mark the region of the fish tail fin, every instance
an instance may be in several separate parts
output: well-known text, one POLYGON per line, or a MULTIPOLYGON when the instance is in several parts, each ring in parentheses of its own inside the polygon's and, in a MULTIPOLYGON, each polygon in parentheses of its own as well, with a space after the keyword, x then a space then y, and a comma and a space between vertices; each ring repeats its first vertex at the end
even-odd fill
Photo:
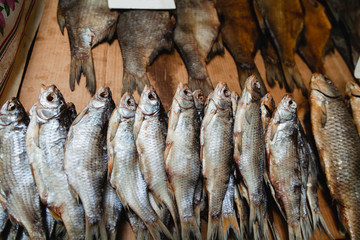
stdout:
POLYGON ((65 21, 65 17, 62 14, 61 9, 59 4, 58 3, 57 10, 57 21, 60 28, 62 34, 64 34, 65 21))
POLYGON ((216 218, 209 215, 208 221, 207 236, 207 240, 214 240, 218 239, 218 233, 220 226, 220 218, 216 218))
MULTIPOLYGON (((266 220, 267 224, 264 225, 264 232, 266 236, 266 233, 269 233, 269 229, 270 230, 274 240, 281 240, 280 235, 275 225, 275 223, 271 221, 267 218, 266 220)), ((268 237, 267 239, 269 239, 268 237)))
POLYGON ((170 232, 166 227, 160 220, 161 219, 158 219, 151 224, 146 224, 146 226, 148 230, 154 239, 155 240, 160 240, 162 239, 162 235, 164 235, 168 238, 170 239, 174 239, 170 232))
POLYGON ((323 228, 328 235, 329 236, 333 239, 335 239, 334 238, 329 229, 320 211, 320 209, 319 208, 317 212, 313 211, 312 210, 313 226, 314 232, 318 226, 320 228, 323 228))
POLYGON ((289 240, 302 240, 302 236, 300 224, 294 226, 288 225, 289 240))
POLYGON ((274 87, 275 85, 275 81, 277 81, 279 85, 279 86, 282 90, 284 83, 284 76, 280 64, 275 62, 270 62, 270 59, 269 61, 265 61, 266 77, 267 82, 270 87, 274 87))
POLYGON ((75 80, 79 85, 79 83, 82 71, 86 77, 86 86, 93 97, 94 93, 95 95, 96 87, 96 81, 94 69, 93 60, 91 52, 91 50, 89 50, 87 58, 79 59, 75 56, 73 54, 71 58, 70 73, 70 77, 69 81, 71 90, 74 91, 75 87, 75 80))
MULTIPOLYGON (((302 235, 304 240, 310 239, 312 234, 312 227, 310 218, 308 214, 305 215, 307 216, 301 217, 300 224, 302 235)), ((309 212, 308 210, 307 213, 309 212)))
POLYGON ((261 240, 263 238, 267 240, 268 238, 269 240, 268 230, 268 226, 265 218, 266 212, 266 207, 264 204, 258 205, 258 206, 251 203, 250 204, 250 210, 249 225, 250 223, 249 232, 250 236, 253 236, 253 239, 257 240, 261 240))
POLYGON ((259 82, 261 86, 261 95, 263 96, 267 93, 267 89, 261 76, 255 64, 256 63, 252 64, 241 64, 243 65, 237 64, 238 75, 239 77, 239 81, 241 89, 243 89, 246 81, 249 76, 254 75, 259 82))
POLYGON ((116 240, 117 233, 116 228, 110 232, 109 235, 108 239, 111 240, 116 240))
POLYGON ((147 236, 149 232, 146 227, 139 227, 137 232, 136 233, 136 239, 139 240, 143 240, 147 239, 147 236))
POLYGON ((201 234, 200 229, 195 219, 193 218, 191 221, 181 222, 181 234, 182 232, 181 238, 184 239, 190 239, 201 240, 201 234))
POLYGON ((243 239, 243 236, 242 238, 241 234, 238 221, 236 215, 235 211, 234 211, 230 214, 221 216, 221 227, 219 233, 219 238, 225 240, 229 239, 229 237, 231 233, 235 235, 235 239, 243 239))
POLYGON ((216 39, 213 44, 211 49, 207 57, 206 58, 206 63, 209 63, 214 56, 219 55, 223 56, 225 53, 224 47, 221 34, 219 33, 216 39))
POLYGON ((121 94, 123 94, 127 92, 132 93, 133 93, 136 88, 139 94, 141 94, 145 86, 146 85, 150 85, 150 83, 147 77, 146 73, 141 77, 139 77, 134 74, 130 73, 125 70, 123 75, 122 86, 121 94))
POLYGON ((94 236, 97 239, 99 239, 99 228, 98 223, 93 224, 88 221, 87 216, 86 219, 86 228, 85 239, 88 240, 93 240, 94 236))
POLYGON ((193 78, 190 76, 189 75, 188 81, 188 85, 190 89, 194 91, 198 89, 201 89, 204 95, 204 96, 208 96, 209 93, 213 90, 213 86, 209 77, 207 77, 204 79, 199 79, 193 78))
POLYGON ((167 207, 170 213, 174 224, 175 230, 174 234, 173 235, 174 239, 181 239, 180 232, 180 230, 178 218, 178 213, 175 198, 175 196, 171 190, 169 188, 169 193, 168 197, 164 197, 164 202, 160 204, 164 205, 164 207, 167 207))
POLYGON ((101 220, 98 224, 99 231, 100 237, 99 239, 102 240, 106 240, 108 239, 108 235, 105 224, 105 221, 101 220))
POLYGON ((301 75, 295 63, 294 65, 290 64, 286 65, 287 64, 282 63, 282 67, 284 75, 285 81, 285 87, 286 91, 291 92, 289 93, 293 92, 294 88, 294 83, 295 83, 297 87, 301 89, 303 96, 307 98, 308 96, 308 92, 307 88, 304 83, 301 75))

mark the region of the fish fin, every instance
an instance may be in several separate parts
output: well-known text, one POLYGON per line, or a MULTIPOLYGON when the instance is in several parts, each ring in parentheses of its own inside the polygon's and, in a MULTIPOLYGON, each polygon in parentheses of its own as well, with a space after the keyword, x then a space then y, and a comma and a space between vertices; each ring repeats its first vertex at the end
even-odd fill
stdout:
POLYGON ((61 9, 59 4, 58 3, 57 10, 57 21, 60 28, 62 34, 64 35, 65 19, 65 18, 62 14, 61 9))
POLYGON ((234 190, 234 198, 235 204, 237 208, 237 213, 240 220, 239 222, 240 230, 242 237, 241 239, 246 238, 246 236, 248 232, 248 209, 246 201, 240 194, 238 187, 235 187, 234 190))
POLYGON ((264 35, 266 34, 266 28, 267 30, 265 23, 265 21, 258 7, 257 0, 253 1, 253 8, 258 21, 259 26, 261 30, 264 35))
POLYGON ((228 237, 232 234, 231 233, 235 235, 235 239, 244 239, 242 238, 240 230, 238 220, 237 221, 235 210, 230 215, 226 216, 222 215, 221 218, 221 225, 219 233, 219 239, 226 240, 230 238, 228 237))
POLYGON ((117 130, 121 120, 120 119, 120 115, 116 108, 111 115, 110 119, 109 119, 107 135, 107 143, 108 163, 108 175, 107 179, 111 180, 111 176, 114 162, 115 156, 116 154, 114 150, 114 145, 113 141, 115 137, 117 130))
POLYGON ((213 109, 215 110, 211 110, 211 112, 206 112, 206 114, 205 114, 201 125, 200 140, 200 144, 203 145, 205 141, 204 140, 204 131, 209 124, 212 119, 215 115, 217 111, 217 110, 213 109))
MULTIPOLYGON (((266 79, 268 83, 268 84, 271 88, 275 86, 275 81, 277 81, 281 90, 283 87, 284 81, 284 77, 281 66, 280 62, 265 56, 263 55, 264 62, 265 66, 266 74, 266 79)), ((273 44, 270 42, 268 42, 268 44, 273 44)), ((262 51, 266 51, 264 50, 262 49, 262 51)), ((272 45, 271 48, 273 48, 272 45)), ((275 49, 272 50, 275 51, 275 49)))
POLYGON ((145 72, 141 77, 140 75, 140 77, 135 74, 129 72, 125 70, 124 70, 122 83, 122 87, 121 94, 123 94, 127 92, 132 93, 133 93, 136 88, 140 96, 143 90, 146 85, 150 85, 150 83, 146 74, 145 72))
POLYGON ((312 234, 312 228, 309 215, 309 211, 307 211, 307 214, 303 217, 301 217, 300 224, 302 235, 304 240, 310 239, 312 234))
POLYGON ((301 75, 295 63, 293 64, 295 65, 290 65, 284 64, 282 61, 282 67, 284 75, 285 81, 285 87, 286 91, 291 92, 289 93, 293 92, 294 88, 294 82, 298 88, 300 88, 304 97, 308 98, 308 92, 307 88, 304 83, 301 75))
POLYGON ((99 237, 99 225, 97 224, 92 224, 88 221, 88 217, 86 217, 86 229, 85 240, 93 240, 94 236, 96 240, 97 239, 101 239, 99 237))
MULTIPOLYGON (((79 114, 75 119, 72 124, 72 127, 78 123, 79 122, 80 122, 83 117, 88 113, 89 109, 88 107, 85 107, 79 114)), ((70 128, 69 132, 73 129, 71 128, 70 128)))
POLYGON ((73 54, 71 57, 70 72, 70 76, 69 81, 71 90, 74 91, 75 87, 75 79, 77 83, 79 83, 82 71, 86 77, 86 86, 88 89, 92 97, 95 93, 96 89, 96 81, 92 56, 91 49, 89 49, 87 58, 79 59, 73 54))
POLYGON ((302 237, 300 224, 297 226, 292 226, 288 225, 289 240, 302 240, 302 237))
POLYGON ((215 57, 217 55, 221 55, 222 57, 225 53, 224 47, 221 34, 219 33, 211 48, 211 49, 206 58, 206 63, 209 63, 213 57, 215 57))
POLYGON ((266 208, 263 204, 256 206, 251 202, 250 203, 250 212, 249 223, 250 227, 249 228, 249 235, 253 237, 253 239, 258 240, 260 240, 264 238, 265 240, 269 240, 269 231, 266 219, 266 208))
MULTIPOLYGON (((133 132, 135 143, 137 139, 137 137, 141 128, 141 126, 143 122, 144 116, 141 110, 141 109, 138 108, 136 111, 135 118, 135 120, 133 128, 133 132)), ((141 154, 143 154, 139 152, 139 156, 141 154)))
POLYGON ((201 235, 200 228, 197 224, 195 219, 194 218, 190 221, 185 222, 181 222, 181 235, 182 239, 191 239, 200 240, 202 239, 201 235))
POLYGON ((169 239, 174 239, 170 232, 169 231, 166 227, 160 220, 161 219, 157 219, 151 224, 145 224, 148 230, 152 236, 154 240, 160 240, 162 239, 162 235, 164 235, 169 239))
MULTIPOLYGON (((105 222, 106 221, 102 220, 98 223, 99 233, 100 237, 97 239, 104 240, 108 240, 108 234, 106 228, 105 222)), ((115 235, 116 237, 116 233, 115 231, 115 235)))
POLYGON ((264 175, 264 179, 266 184, 270 190, 270 192, 280 212, 284 219, 286 219, 286 217, 285 213, 281 207, 281 206, 276 197, 275 189, 273 187, 271 183, 267 172, 265 170, 264 175))
POLYGON ((332 234, 327 225, 326 222, 323 217, 319 208, 319 211, 317 212, 312 212, 313 224, 313 230, 316 231, 317 226, 320 229, 324 229, 326 233, 331 239, 335 239, 332 234))
POLYGON ((267 217, 266 222, 267 220, 267 226, 265 230, 264 228, 264 233, 269 232, 269 228, 270 229, 272 236, 274 240, 281 240, 280 234, 279 233, 276 227, 274 222, 270 221, 267 217))
POLYGON ((326 124, 327 120, 327 111, 325 102, 322 102, 321 105, 320 119, 322 128, 324 128, 326 124))
POLYGON ((246 111, 245 114, 245 118, 248 124, 250 125, 252 121, 251 122, 252 118, 252 111, 246 111))
POLYGON ((136 240, 143 240, 147 239, 148 232, 147 228, 139 228, 136 234, 136 240))
POLYGON ((26 148, 28 156, 28 160, 30 165, 34 163, 34 161, 41 163, 45 162, 41 160, 44 159, 43 153, 42 152, 39 146, 39 125, 36 119, 36 116, 33 116, 34 119, 29 123, 25 137, 25 140, 26 148))
POLYGON ((204 96, 208 96, 213 90, 214 89, 210 79, 211 78, 207 77, 204 79, 196 79, 189 76, 188 81, 188 85, 191 90, 194 91, 198 89, 201 89, 203 93, 204 96))
POLYGON ((209 214, 208 222, 207 235, 207 240, 215 240, 219 238, 219 234, 220 224, 220 218, 217 218, 213 217, 209 214))
POLYGON ((200 218, 201 212, 201 207, 202 201, 204 197, 204 190, 202 180, 202 178, 200 177, 197 184, 195 191, 194 202, 194 217, 198 226, 201 227, 201 222, 200 218))
POLYGON ((112 231, 110 231, 108 239, 111 240, 116 240, 117 234, 117 228, 113 229, 112 231))

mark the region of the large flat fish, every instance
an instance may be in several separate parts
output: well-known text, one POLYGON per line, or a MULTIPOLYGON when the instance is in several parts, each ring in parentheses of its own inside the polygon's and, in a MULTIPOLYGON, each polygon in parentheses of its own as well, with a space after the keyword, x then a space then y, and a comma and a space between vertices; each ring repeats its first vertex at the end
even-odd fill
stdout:
POLYGON ((240 182, 240 192, 247 201, 250 209, 249 228, 249 234, 252 239, 269 239, 269 231, 267 223, 267 206, 268 202, 265 190, 265 184, 264 175, 266 160, 265 145, 265 141, 263 129, 263 123, 261 117, 261 85, 258 79, 252 74, 246 81, 244 86, 235 117, 234 128, 234 159, 242 182, 240 182))
POLYGON ((175 21, 173 17, 170 17, 169 11, 136 10, 131 10, 120 13, 117 28, 117 33, 123 59, 123 66, 122 95, 126 92, 132 93, 136 88, 140 95, 145 85, 149 85, 149 81, 146 72, 147 66, 151 65, 160 52, 165 51, 170 51, 172 48, 172 42, 171 37, 175 21))
POLYGON ((201 240, 200 226, 198 224, 200 221, 200 215, 197 215, 194 210, 195 202, 194 204, 196 188, 201 180, 200 142, 200 117, 195 106, 192 92, 187 85, 179 82, 175 95, 173 99, 169 116, 169 121, 166 142, 165 157, 164 155, 166 171, 171 189, 175 197, 179 213, 181 228, 181 235, 183 239, 190 239, 192 234, 196 239, 201 240))
POLYGON ((58 88, 53 85, 47 87, 43 86, 39 97, 39 101, 33 106, 30 112, 31 116, 31 120, 26 135, 26 148, 35 182, 42 202, 47 206, 55 217, 64 222, 68 236, 72 239, 85 239, 85 224, 84 211, 82 206, 72 194, 70 188, 64 169, 65 143, 70 126, 76 116, 75 106, 71 103, 67 104, 58 88))
POLYGON ((357 129, 360 136, 360 86, 358 85, 354 82, 348 82, 346 86, 346 98, 350 107, 352 113, 353 119, 357 128, 357 129))
MULTIPOLYGON (((206 68, 206 59, 211 52, 218 35, 220 23, 216 10, 212 1, 206 0, 176 0, 176 9, 177 23, 174 32, 174 41, 177 47, 188 71, 188 84, 191 90, 201 89, 206 97, 212 90, 213 87, 206 68)), ((219 48, 220 53, 223 49, 221 44, 218 44, 219 48)))
POLYGON ((351 239, 360 239, 360 180, 359 176, 360 168, 360 138, 355 125, 347 109, 340 92, 332 82, 331 80, 320 74, 313 74, 310 87, 311 89, 310 97, 311 117, 312 129, 320 158, 322 167, 326 175, 327 184, 331 195, 335 202, 338 210, 338 213, 351 239))
POLYGON ((295 63, 295 53, 297 42, 304 25, 304 13, 301 5, 300 0, 292 0, 288 1, 280 0, 254 0, 254 5, 258 18, 260 26, 264 32, 269 31, 280 58, 285 80, 285 87, 288 92, 293 92, 294 88, 294 82, 301 90, 304 96, 307 96, 307 89, 303 82, 301 75, 295 63))
POLYGON ((227 191, 230 174, 233 172, 233 139, 232 135, 233 129, 233 121, 231 93, 226 83, 220 82, 209 96, 203 121, 202 121, 200 137, 202 169, 202 175, 204 179, 204 185, 208 198, 208 224, 207 239, 216 239, 221 229, 220 221, 221 217, 223 201, 227 191))
POLYGON ((67 30, 69 39, 71 54, 70 75, 69 79, 70 87, 72 91, 75 89, 75 79, 77 83, 79 83, 82 71, 86 77, 86 86, 91 94, 94 95, 96 90, 96 81, 92 56, 91 49, 96 45, 104 40, 110 40, 114 35, 116 28, 116 24, 118 17, 118 12, 109 9, 106 0, 79 0, 75 1, 71 0, 59 0, 57 14, 57 18, 62 34, 65 26, 67 30))
POLYGON ((22 105, 16 98, 12 98, 3 105, 0 111, 0 187, 5 196, 6 206, 10 219, 15 223, 22 225, 27 231, 30 237, 38 240, 47 238, 40 203, 40 198, 31 171, 25 148, 25 136, 29 122, 29 118, 22 105))
POLYGON ((98 228, 104 225, 98 223, 101 221, 102 211, 101 204, 103 200, 103 192, 105 185, 107 166, 106 133, 110 116, 115 106, 110 89, 107 87, 99 89, 95 95, 81 113, 76 117, 71 126, 66 140, 65 149, 64 168, 67 175, 69 184, 75 196, 81 200, 85 211, 86 223, 86 239, 90 239, 94 235, 96 236, 104 230, 98 228))
POLYGON ((307 64, 313 73, 314 72, 325 73, 323 58, 329 49, 329 45, 331 29, 331 24, 325 12, 325 8, 319 1, 315 0, 301 0, 305 15, 304 16, 304 43, 300 45, 298 51, 301 56, 307 64))
POLYGON ((148 188, 140 169, 140 165, 134 137, 133 130, 135 119, 135 112, 137 108, 135 100, 129 93, 125 93, 122 97, 119 104, 113 112, 109 122, 109 128, 107 136, 108 153, 109 159, 108 164, 109 178, 111 185, 115 188, 118 195, 125 208, 128 209, 128 217, 134 232, 137 232, 137 239, 139 239, 142 226, 141 221, 144 223, 154 239, 160 240, 162 235, 172 238, 170 232, 160 220, 150 203, 148 188))
POLYGON ((180 235, 180 230, 178 220, 178 215, 175 197, 170 188, 166 174, 164 154, 166 146, 167 122, 167 116, 159 98, 153 87, 146 86, 143 91, 140 98, 139 104, 137 108, 134 126, 134 134, 136 143, 137 151, 139 155, 140 168, 151 194, 158 205, 167 207, 171 214, 176 230, 174 237, 179 239, 180 235))
POLYGON ((222 23, 221 32, 222 40, 233 57, 237 66, 239 81, 241 88, 244 89, 246 79, 251 75, 255 75, 262 86, 261 90, 262 95, 265 95, 267 91, 259 72, 255 64, 254 58, 259 47, 261 33, 257 23, 256 18, 252 10, 251 1, 245 0, 230 0, 226 1, 218 0, 214 3, 218 12, 222 23))

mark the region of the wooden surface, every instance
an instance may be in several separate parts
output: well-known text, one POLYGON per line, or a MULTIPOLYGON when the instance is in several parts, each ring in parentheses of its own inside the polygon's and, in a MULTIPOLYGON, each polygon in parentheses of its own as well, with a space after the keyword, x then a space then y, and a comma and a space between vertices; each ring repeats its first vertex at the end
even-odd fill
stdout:
MULTIPOLYGON (((80 85, 76 87, 75 92, 70 91, 68 82, 70 62, 70 52, 67 34, 61 35, 56 18, 57 1, 47 0, 43 16, 33 50, 20 93, 20 99, 27 111, 37 101, 41 85, 55 84, 62 92, 66 100, 75 103, 78 113, 85 107, 91 97, 85 87, 85 77, 81 78, 80 85)), ((162 54, 148 70, 148 75, 151 83, 157 91, 167 111, 178 82, 187 82, 187 71, 178 53, 175 50, 172 54, 162 54)), ((93 50, 94 64, 98 87, 103 86, 109 86, 113 93, 113 97, 117 104, 120 98, 122 75, 122 59, 120 50, 117 40, 113 40, 112 44, 102 43, 93 50)), ((233 60, 227 51, 224 56, 217 56, 208 64, 208 71, 214 85, 221 81, 227 82, 231 90, 241 92, 237 77, 237 71, 233 60)), ((339 54, 336 52, 326 57, 325 62, 326 74, 332 79, 342 92, 344 92, 346 82, 352 80, 352 76, 339 54)), ((334 210, 329 195, 321 191, 320 200, 321 210, 332 233, 335 238, 342 238, 338 231, 334 210)), ((298 56, 295 60, 308 87, 311 72, 298 56)), ((119 239, 135 239, 128 223, 122 223, 119 239)), ((299 113, 306 109, 307 102, 298 90, 295 90, 294 95, 299 107, 299 113)), ((276 215, 275 219, 281 235, 282 239, 286 239, 287 232, 285 222, 276 215)), ((286 92, 276 87, 272 89, 268 88, 277 104, 286 92)), ((263 78, 265 79, 264 65, 261 56, 257 54, 256 63, 263 78)), ((315 239, 331 239, 317 231, 315 239)))

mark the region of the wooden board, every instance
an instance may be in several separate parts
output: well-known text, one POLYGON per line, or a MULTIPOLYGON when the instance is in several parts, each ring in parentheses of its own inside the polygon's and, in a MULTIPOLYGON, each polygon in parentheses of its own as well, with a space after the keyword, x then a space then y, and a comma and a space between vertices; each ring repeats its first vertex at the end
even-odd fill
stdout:
MULTIPOLYGON (((54 83, 61 90, 66 100, 74 103, 79 113, 84 108, 90 99, 90 95, 85 88, 85 77, 81 78, 80 85, 76 87, 74 92, 70 92, 69 85, 70 52, 67 34, 61 35, 56 18, 57 1, 47 0, 43 16, 32 54, 25 76, 20 93, 20 99, 27 111, 37 101, 40 90, 41 84, 49 85, 54 83)), ((187 71, 178 53, 175 51, 170 54, 162 54, 148 70, 148 75, 151 83, 157 91, 163 103, 166 110, 168 110, 178 82, 187 82, 187 71)), ((120 49, 116 39, 112 44, 102 43, 93 50, 94 63, 97 81, 97 86, 110 86, 115 102, 119 102, 121 89, 122 73, 122 59, 120 49)), ((240 92, 236 67, 230 54, 226 52, 224 56, 217 56, 208 64, 208 71, 214 85, 221 81, 227 82, 231 90, 240 92)), ((326 73, 335 83, 344 94, 346 82, 354 79, 339 54, 336 52, 326 57, 325 62, 326 73)), ((322 189, 320 196, 320 202, 321 210, 332 233, 335 238, 343 238, 338 229, 335 214, 335 210, 331 203, 330 197, 322 189)), ((305 83, 309 84, 311 72, 298 56, 296 60, 305 83)), ((128 223, 122 223, 119 239, 135 239, 128 223)), ((299 106, 299 113, 307 109, 307 102, 298 89, 293 94, 299 106)), ((282 239, 286 239, 287 232, 285 223, 277 214, 275 220, 280 232, 282 239)), ((277 104, 286 92, 276 87, 270 90, 277 104)), ((265 68, 261 57, 258 53, 255 60, 263 79, 265 79, 265 68)), ((315 239, 331 239, 318 231, 315 239)))

